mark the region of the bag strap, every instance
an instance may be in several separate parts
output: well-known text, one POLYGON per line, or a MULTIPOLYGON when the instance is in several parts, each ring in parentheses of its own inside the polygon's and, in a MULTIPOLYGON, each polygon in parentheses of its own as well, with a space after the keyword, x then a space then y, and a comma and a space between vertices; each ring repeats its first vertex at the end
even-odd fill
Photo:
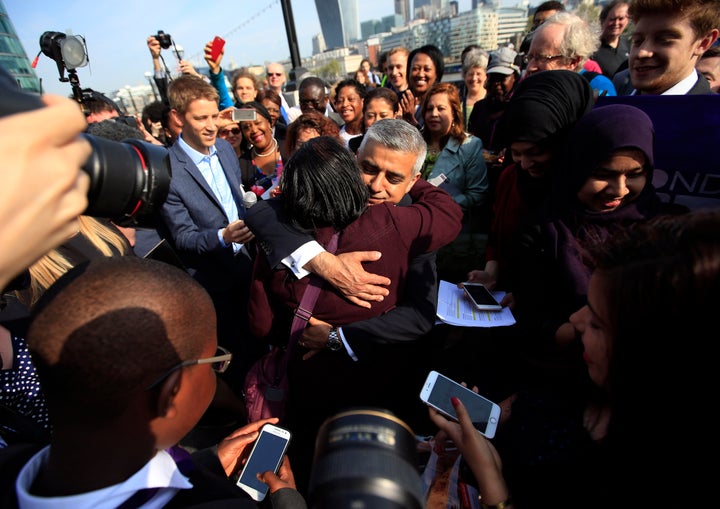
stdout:
MULTIPOLYGON (((299 340, 305 327, 307 322, 312 315, 313 309, 324 284, 324 280, 315 274, 312 274, 308 285, 298 306, 295 311, 291 329, 290 337, 287 346, 287 353, 291 351, 299 340)), ((335 231, 326 249, 327 252, 334 253, 337 248, 339 234, 335 231)), ((286 365, 289 355, 284 356, 286 365)))

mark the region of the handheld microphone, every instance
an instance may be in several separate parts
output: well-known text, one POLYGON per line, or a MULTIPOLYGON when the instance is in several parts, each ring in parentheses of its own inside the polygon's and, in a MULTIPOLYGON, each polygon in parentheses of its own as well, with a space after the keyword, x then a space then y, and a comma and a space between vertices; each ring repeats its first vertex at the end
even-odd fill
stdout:
POLYGON ((252 191, 248 191, 244 193, 243 198, 243 203, 246 209, 250 209, 253 205, 257 203, 257 195, 252 191))

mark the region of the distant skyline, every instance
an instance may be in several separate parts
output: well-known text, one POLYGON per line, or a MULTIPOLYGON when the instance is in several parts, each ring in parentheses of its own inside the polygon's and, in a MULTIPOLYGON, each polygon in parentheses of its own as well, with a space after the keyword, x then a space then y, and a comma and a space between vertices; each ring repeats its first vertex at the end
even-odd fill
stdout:
MULTIPOLYGON (((86 38, 90 65, 77 70, 81 86, 108 94, 127 85, 135 86, 148 83, 144 73, 152 70, 152 63, 145 39, 160 30, 172 35, 176 44, 183 47, 185 58, 200 66, 206 65, 202 57, 203 46, 217 34, 226 39, 224 66, 262 65, 266 62, 288 60, 290 54, 280 0, 260 0, 254 3, 225 0, 216 0, 212 2, 180 1, 169 3, 132 0, 112 4, 100 1, 72 0, 61 2, 42 0, 1 0, 30 61, 39 53, 39 38, 46 31, 70 32, 86 38)), ((292 8, 301 58, 312 55, 312 37, 321 32, 314 0, 292 0, 292 8)), ((68 96, 71 92, 71 84, 60 82, 56 62, 42 54, 35 69, 45 92, 68 96)), ((394 0, 358 0, 359 22, 385 17, 394 13, 394 0)), ((162 50, 166 64, 173 72, 177 67, 177 61, 171 50, 162 50)), ((471 9, 471 0, 459 0, 459 12, 465 12, 471 9)), ((516 5, 519 1, 503 0, 503 5, 516 5)), ((531 0, 533 5, 540 2, 531 0)))

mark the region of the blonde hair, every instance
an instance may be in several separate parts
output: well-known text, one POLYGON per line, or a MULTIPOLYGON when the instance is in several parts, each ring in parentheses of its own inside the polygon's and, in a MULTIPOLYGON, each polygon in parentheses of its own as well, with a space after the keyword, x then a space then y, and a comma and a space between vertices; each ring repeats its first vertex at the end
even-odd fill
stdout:
MULTIPOLYGON (((49 252, 29 267, 30 279, 30 286, 29 291, 17 292, 18 298, 29 306, 33 306, 45 291, 58 279, 75 265, 56 248, 49 252)), ((122 233, 107 226, 90 216, 79 216, 80 230, 78 235, 83 235, 92 245, 106 257, 114 256, 118 253, 125 256, 131 252, 129 244, 122 233)))

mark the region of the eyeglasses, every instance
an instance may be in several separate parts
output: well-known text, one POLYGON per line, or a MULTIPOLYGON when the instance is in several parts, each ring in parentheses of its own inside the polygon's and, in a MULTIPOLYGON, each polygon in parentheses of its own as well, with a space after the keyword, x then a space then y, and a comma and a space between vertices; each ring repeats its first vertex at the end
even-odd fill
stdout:
POLYGON ((211 368, 217 373, 224 373, 228 368, 232 358, 232 353, 222 347, 218 346, 217 349, 216 356, 192 360, 184 361, 176 365, 165 372, 156 380, 153 383, 146 387, 146 390, 151 390, 159 385, 171 374, 179 369, 189 366, 200 364, 211 364, 211 368))
POLYGON ((225 129, 220 131, 219 134, 221 136, 229 136, 230 134, 237 135, 241 132, 240 128, 233 128, 229 129, 225 129))
POLYGON ((566 58, 565 55, 553 55, 531 54, 527 54, 523 59, 524 63, 528 63, 533 60, 535 60, 546 64, 555 60, 562 58, 566 58))
POLYGON ((267 76, 270 77, 280 77, 284 74, 280 73, 267 73, 267 76))

